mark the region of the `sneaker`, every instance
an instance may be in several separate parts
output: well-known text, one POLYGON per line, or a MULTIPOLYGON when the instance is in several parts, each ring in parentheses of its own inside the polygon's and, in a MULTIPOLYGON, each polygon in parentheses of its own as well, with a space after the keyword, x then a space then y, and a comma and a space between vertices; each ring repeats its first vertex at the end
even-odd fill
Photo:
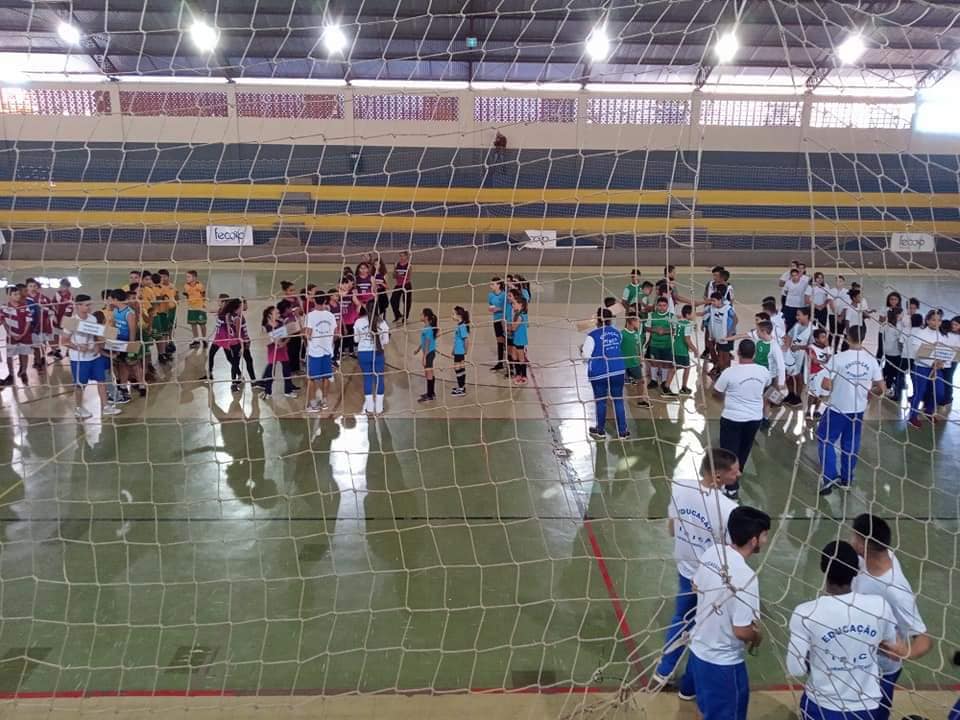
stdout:
POLYGON ((590 427, 588 430, 589 435, 593 438, 597 440, 601 440, 606 439, 606 433, 602 430, 598 428, 594 427, 590 427))
POLYGON ((631 437, 631 433, 628 431, 623 433, 619 434, 619 439, 623 440, 627 440, 631 437))
POLYGON ((465 388, 458 387, 454 387, 451 392, 451 395, 456 396, 462 396, 466 394, 466 392, 465 388))
POLYGON ((91 413, 82 407, 76 407, 74 413, 75 417, 79 419, 86 419, 92 417, 92 413, 91 413))
POLYGON ((298 397, 298 393, 295 391, 291 391, 293 392, 284 392, 283 395, 286 398, 290 399, 294 399, 298 397))
POLYGON ((118 394, 117 397, 111 400, 111 404, 120 405, 127 404, 131 402, 131 398, 129 394, 125 392, 121 392, 123 393, 118 394))
POLYGON ((140 385, 136 387, 139 394, 141 397, 145 397, 147 394, 147 389, 145 385, 140 385))
POLYGON ((327 402, 323 399, 321 399, 320 402, 320 409, 324 411, 329 410, 329 406, 327 402))
POLYGON ((189 345, 190 350, 191 349, 195 349, 200 347, 202 342, 194 340, 189 345))
POLYGON ((231 385, 231 393, 237 393, 242 392, 243 386, 242 388, 242 383, 238 382, 232 382, 231 385))
POLYGON ((669 387, 663 386, 661 394, 666 397, 678 397, 677 393, 673 392, 669 387))
POLYGON ((14 380, 13 375, 9 375, 0 382, 0 387, 8 387, 14 385, 14 380))
POLYGON ((687 386, 683 386, 679 391, 679 394, 684 395, 691 395, 693 394, 693 390, 687 386))
POLYGON ((770 423, 768 418, 764 417, 761 421, 759 428, 762 430, 769 430, 770 428, 770 423))
POLYGON ((642 398, 638 400, 637 405, 640 407, 649 408, 650 406, 650 402, 646 398, 642 398))
POLYGON ((513 376, 513 380, 514 384, 522 384, 524 381, 523 377, 519 375, 513 376))
POLYGON ((668 677, 664 676, 657 672, 654 672, 651 677, 647 685, 647 691, 658 692, 667 688, 672 683, 668 677))
POLYGON ((654 380, 650 380, 648 383, 648 390, 655 390, 659 388, 660 387, 660 383, 658 381, 654 380))
POLYGON ((435 396, 428 394, 424 394, 418 397, 418 402, 421 403, 429 402, 435 400, 435 396))
POLYGON ((677 696, 679 700, 686 701, 693 701, 697 698, 695 693, 686 693, 682 691, 678 690, 677 696))
POLYGON ((175 353, 177 348, 176 347, 175 343, 171 342, 168 342, 166 348, 166 352, 168 356, 171 354, 175 353))
POLYGON ((502 371, 504 368, 504 363, 498 363, 496 364, 489 369, 494 372, 502 371))
POLYGON ((919 417, 915 417, 908 420, 908 424, 912 427, 916 429, 922 429, 922 423, 919 417))
POLYGON ((112 404, 109 404, 102 408, 102 416, 115 416, 121 414, 122 411, 119 408, 112 404))
POLYGON ((315 402, 310 402, 306 408, 306 412, 311 413, 317 413, 321 411, 321 406, 315 402))
POLYGON ((822 497, 828 496, 833 492, 833 488, 839 484, 839 479, 831 479, 822 485, 820 489, 818 494, 822 497))

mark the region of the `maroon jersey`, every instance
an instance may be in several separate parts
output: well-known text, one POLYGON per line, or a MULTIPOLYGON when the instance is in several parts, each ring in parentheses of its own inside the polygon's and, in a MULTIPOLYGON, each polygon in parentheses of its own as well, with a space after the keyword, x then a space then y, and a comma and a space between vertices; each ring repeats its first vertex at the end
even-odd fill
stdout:
POLYGON ((40 332, 48 336, 53 333, 56 308, 56 301, 42 293, 37 298, 40 305, 40 332))
POLYGON ((62 321, 65 317, 70 317, 73 313, 73 294, 68 288, 58 290, 54 301, 55 305, 54 320, 56 327, 61 327, 62 321))
POLYGON ((409 262, 405 264, 401 264, 398 262, 395 266, 395 287, 399 288, 403 288, 410 280, 411 271, 409 262))
POLYGON ((26 303, 22 302, 16 305, 9 303, 5 304, 2 308, 4 324, 6 328, 9 342, 19 343, 29 338, 31 323, 31 315, 26 303))

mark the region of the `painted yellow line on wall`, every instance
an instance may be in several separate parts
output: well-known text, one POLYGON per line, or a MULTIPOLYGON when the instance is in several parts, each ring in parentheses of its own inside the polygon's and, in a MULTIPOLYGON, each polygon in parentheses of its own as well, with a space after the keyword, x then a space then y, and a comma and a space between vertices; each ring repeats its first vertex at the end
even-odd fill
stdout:
MULTIPOLYGON (((146 183, 28 182, 0 182, 0 196, 45 197, 73 197, 176 198, 281 200, 287 193, 307 195, 315 200, 376 202, 513 204, 546 202, 558 203, 649 205, 666 205, 671 196, 667 191, 649 190, 534 188, 401 187, 336 185, 308 185, 170 182, 150 184, 146 183)), ((677 190, 674 197, 687 201, 692 198, 702 205, 867 207, 884 208, 914 207, 953 208, 960 207, 960 194, 872 193, 742 190, 677 190)))
MULTIPOLYGON (((90 211, 0 211, 0 225, 22 228, 134 227, 141 228, 197 228, 213 225, 249 224, 259 229, 278 229, 283 225, 321 231, 382 231, 404 233, 519 233, 529 229, 555 229, 561 236, 569 234, 582 235, 598 233, 647 234, 670 233, 683 242, 691 230, 691 221, 680 218, 489 218, 441 217, 417 215, 400 216, 356 215, 279 216, 275 214, 207 213, 178 212, 172 213, 90 211)), ((693 227, 719 235, 801 235, 834 236, 876 235, 902 231, 925 232, 954 236, 960 235, 960 221, 910 222, 892 220, 842 221, 823 219, 705 218, 696 220, 693 227)))

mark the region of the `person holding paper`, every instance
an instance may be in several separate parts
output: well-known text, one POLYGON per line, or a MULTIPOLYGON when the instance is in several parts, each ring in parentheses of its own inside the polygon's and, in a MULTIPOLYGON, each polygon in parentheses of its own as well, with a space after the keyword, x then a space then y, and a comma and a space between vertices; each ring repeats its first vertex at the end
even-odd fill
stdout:
POLYGON ((75 416, 80 419, 90 418, 93 414, 83 407, 84 388, 91 381, 96 381, 102 416, 114 416, 120 414, 121 410, 108 400, 105 368, 99 359, 103 343, 102 338, 105 328, 96 322, 90 311, 90 295, 78 294, 74 302, 74 312, 76 323, 72 331, 65 331, 61 341, 68 350, 76 404, 75 416))
POLYGON ((941 316, 938 310, 930 310, 925 317, 925 326, 913 332, 911 337, 915 350, 914 355, 915 359, 911 374, 913 393, 910 399, 909 425, 916 429, 922 428, 919 409, 922 402, 924 412, 934 424, 938 421, 934 413, 935 406, 940 404, 939 397, 936 397, 939 383, 934 383, 938 372, 944 367, 944 363, 934 357, 933 351, 941 341, 940 329, 941 316))

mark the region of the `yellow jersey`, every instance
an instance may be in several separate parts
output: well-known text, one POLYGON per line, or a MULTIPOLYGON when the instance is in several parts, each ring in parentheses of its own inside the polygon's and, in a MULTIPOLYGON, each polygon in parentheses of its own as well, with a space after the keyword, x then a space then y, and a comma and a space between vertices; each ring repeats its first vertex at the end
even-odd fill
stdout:
POLYGON ((187 282, 184 286, 184 293, 187 298, 187 303, 188 309, 195 310, 201 310, 205 309, 205 289, 202 283, 198 281, 192 284, 187 282))
POLYGON ((176 300, 176 288, 172 285, 165 285, 161 284, 153 288, 155 292, 158 302, 157 307, 159 311, 164 312, 175 310, 177 305, 176 300))

